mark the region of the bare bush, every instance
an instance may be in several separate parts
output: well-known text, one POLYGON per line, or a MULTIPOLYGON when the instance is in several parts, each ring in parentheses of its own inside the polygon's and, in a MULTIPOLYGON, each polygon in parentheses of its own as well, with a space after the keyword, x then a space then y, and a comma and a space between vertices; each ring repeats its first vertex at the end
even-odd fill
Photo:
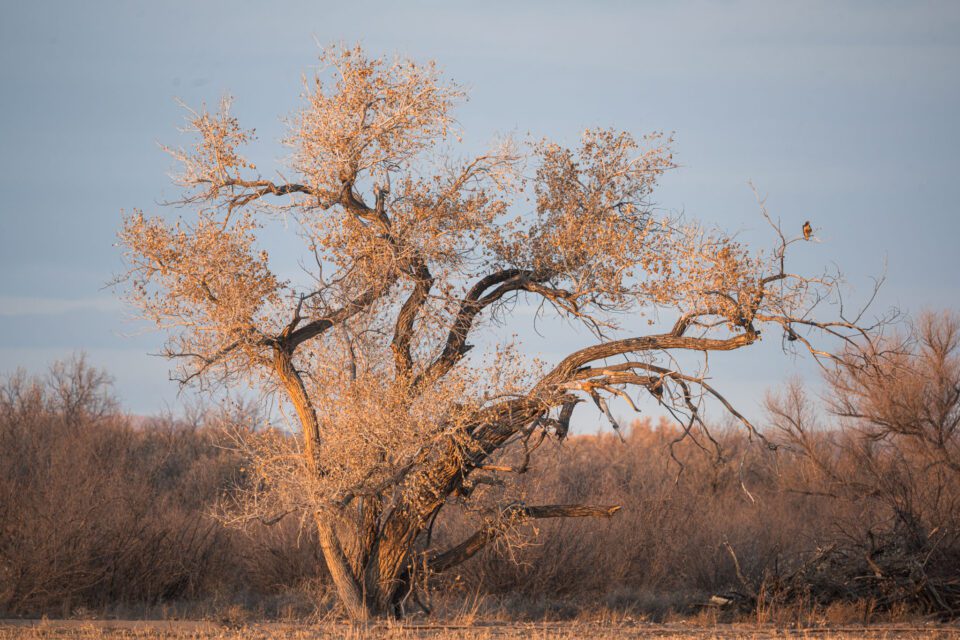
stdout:
POLYGON ((881 608, 905 603, 953 617, 960 608, 960 477, 960 316, 947 313, 924 313, 909 334, 878 342, 870 350, 846 352, 826 374, 828 412, 836 421, 831 432, 820 429, 813 404, 799 383, 767 401, 772 419, 791 451, 798 457, 791 480, 793 488, 821 498, 821 502, 843 505, 831 523, 831 545, 777 587, 789 593, 804 588, 820 598, 874 599, 881 608))
POLYGON ((318 575, 321 569, 316 547, 308 537, 298 550, 299 532, 290 528, 244 536, 227 530, 209 515, 219 496, 237 482, 239 458, 221 446, 222 432, 213 413, 192 425, 168 418, 135 421, 118 412, 105 372, 88 366, 82 357, 54 364, 47 377, 31 377, 20 371, 3 379, 0 385, 0 611, 12 614, 48 612, 69 613, 76 607, 99 609, 109 606, 234 597, 252 592, 261 595, 318 575))

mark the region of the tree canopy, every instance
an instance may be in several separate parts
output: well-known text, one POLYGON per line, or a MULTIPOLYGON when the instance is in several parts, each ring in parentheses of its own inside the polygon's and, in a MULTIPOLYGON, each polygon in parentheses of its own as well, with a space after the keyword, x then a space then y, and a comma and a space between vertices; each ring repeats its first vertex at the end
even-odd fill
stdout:
POLYGON ((176 360, 179 380, 231 384, 246 381, 277 395, 296 418, 299 440, 268 432, 251 439, 252 480, 238 509, 241 517, 268 519, 302 513, 316 524, 328 566, 351 616, 381 615, 413 588, 414 574, 445 569, 463 561, 496 536, 498 522, 513 518, 612 515, 616 506, 530 505, 507 501, 498 490, 504 476, 527 469, 532 452, 547 438, 565 438, 577 403, 591 401, 617 425, 607 401, 647 393, 682 422, 690 438, 705 429, 699 414, 703 396, 713 396, 750 430, 752 425, 699 373, 681 371, 672 353, 738 350, 759 341, 762 327, 823 359, 831 354, 814 343, 818 331, 851 343, 865 336, 857 318, 821 320, 814 313, 836 293, 837 277, 789 272, 787 252, 805 238, 786 234, 763 209, 774 239, 769 250, 756 252, 728 234, 676 215, 656 213, 651 197, 660 176, 674 167, 671 137, 657 132, 640 137, 612 129, 587 129, 573 149, 547 139, 498 140, 479 156, 461 154, 454 108, 466 93, 431 64, 368 56, 360 48, 332 48, 321 54, 321 71, 306 83, 301 109, 288 121, 286 168, 268 177, 241 153, 254 134, 240 125, 225 100, 217 112, 189 112, 193 147, 168 149, 181 167, 176 180, 196 215, 171 222, 136 211, 124 217, 120 238, 127 259, 126 294, 140 312, 168 333, 165 353, 176 360), (526 357, 510 343, 465 357, 490 322, 509 322, 520 298, 553 310, 548 317, 576 323, 596 339, 553 364, 526 357), (487 492, 497 514, 461 545, 447 550, 431 549, 430 530, 441 509, 453 499, 478 499, 487 492), (292 282, 276 272, 259 239, 265 224, 282 216, 298 240, 308 282, 292 282), (648 335, 635 333, 653 313, 676 318, 670 331, 648 335))

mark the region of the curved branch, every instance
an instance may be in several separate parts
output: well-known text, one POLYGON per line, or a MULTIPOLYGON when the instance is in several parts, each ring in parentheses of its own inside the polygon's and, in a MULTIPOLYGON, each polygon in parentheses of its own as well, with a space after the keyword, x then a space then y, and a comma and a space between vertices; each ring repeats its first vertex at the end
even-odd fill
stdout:
POLYGON ((397 318, 394 335, 391 345, 393 351, 396 371, 399 377, 405 377, 410 374, 412 367, 412 358, 410 350, 414 324, 419 311, 427 300, 429 292, 433 285, 434 279, 425 263, 418 259, 412 269, 411 275, 415 281, 414 289, 402 306, 397 318))
POLYGON ((300 344, 317 336, 334 326, 342 323, 371 305, 383 295, 397 279, 395 274, 382 283, 372 286, 342 307, 321 318, 317 318, 298 328, 284 333, 280 338, 286 348, 292 352, 300 344))
POLYGON ((438 379, 448 373, 471 348, 466 341, 478 314, 487 307, 500 300, 509 293, 523 291, 539 295, 572 313, 577 314, 578 310, 574 294, 564 289, 543 285, 549 278, 549 274, 529 270, 505 269, 482 278, 470 290, 461 302, 460 307, 454 319, 440 355, 436 358, 416 380, 415 384, 438 379), (484 293, 495 287, 490 293, 484 293))
POLYGON ((748 328, 745 332, 726 338, 689 337, 672 333, 651 335, 606 342, 579 350, 568 356, 555 367, 541 382, 537 387, 542 390, 549 386, 555 386, 576 378, 577 371, 591 362, 629 353, 660 350, 727 351, 739 349, 754 343, 759 337, 757 333, 748 328))
POLYGON ((505 290, 492 299, 483 298, 485 291, 506 281, 532 272, 515 269, 506 269, 485 276, 473 285, 462 301, 450 329, 441 353, 414 382, 416 386, 424 380, 434 380, 446 374, 469 349, 466 340, 477 314, 488 304, 504 295, 505 290))

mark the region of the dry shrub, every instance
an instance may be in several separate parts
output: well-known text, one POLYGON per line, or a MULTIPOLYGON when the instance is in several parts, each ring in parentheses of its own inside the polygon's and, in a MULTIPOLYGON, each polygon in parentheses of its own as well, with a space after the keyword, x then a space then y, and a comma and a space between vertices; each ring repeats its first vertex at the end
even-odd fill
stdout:
POLYGON ((101 608, 125 604, 154 604, 179 600, 226 599, 273 593, 321 572, 314 541, 289 525, 243 533, 227 529, 209 515, 220 494, 234 485, 239 463, 237 456, 221 446, 223 414, 204 412, 191 421, 164 419, 139 420, 121 414, 110 394, 108 375, 89 366, 82 357, 54 365, 46 377, 31 377, 21 371, 5 378, 0 385, 0 611, 10 615, 72 612, 74 608, 101 608))
POLYGON ((834 532, 830 546, 821 550, 793 575, 779 576, 774 589, 789 595, 803 588, 818 600, 871 600, 880 611, 903 605, 953 618, 960 610, 960 315, 944 313, 925 313, 909 333, 878 342, 868 351, 846 352, 827 376, 827 408, 836 422, 834 430, 823 432, 802 387, 794 385, 768 401, 773 421, 793 457, 789 487, 819 497, 824 512, 833 511, 830 524, 834 532))

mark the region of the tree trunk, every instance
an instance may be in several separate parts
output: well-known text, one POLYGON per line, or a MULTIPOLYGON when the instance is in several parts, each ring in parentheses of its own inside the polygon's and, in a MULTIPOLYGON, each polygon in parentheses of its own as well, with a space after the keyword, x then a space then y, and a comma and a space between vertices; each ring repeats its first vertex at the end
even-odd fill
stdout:
MULTIPOLYGON (((423 530, 411 520, 403 517, 396 517, 372 539, 372 547, 355 546, 366 560, 365 563, 352 562, 343 551, 344 546, 332 521, 318 514, 317 523, 321 545, 334 585, 349 617, 357 621, 366 621, 391 615, 400 616, 399 603, 406 595, 410 586, 410 556, 417 537, 423 530)), ((516 504, 506 508, 501 515, 507 517, 518 515, 529 518, 610 517, 620 510, 619 506, 557 505, 531 506, 516 504)), ((442 553, 433 554, 429 561, 429 571, 442 572, 469 559, 497 537, 500 533, 493 527, 484 527, 461 543, 442 553)), ((356 529, 344 531, 343 536, 355 536, 360 543, 367 532, 356 529)), ((344 523, 362 525, 363 520, 356 523, 344 523)))
POLYGON ((349 617, 354 620, 361 621, 376 617, 376 612, 369 609, 367 601, 351 569, 350 564, 343 550, 332 523, 322 514, 317 514, 315 519, 317 524, 318 536, 322 552, 330 575, 338 594, 340 601, 344 606, 349 617))
POLYGON ((364 525, 368 524, 365 520, 337 522, 336 518, 327 514, 317 514, 316 521, 321 548, 334 586, 348 616, 355 621, 364 621, 398 614, 395 610, 396 597, 404 581, 403 574, 418 531, 409 530, 405 535, 399 535, 396 529, 371 533, 364 525))

